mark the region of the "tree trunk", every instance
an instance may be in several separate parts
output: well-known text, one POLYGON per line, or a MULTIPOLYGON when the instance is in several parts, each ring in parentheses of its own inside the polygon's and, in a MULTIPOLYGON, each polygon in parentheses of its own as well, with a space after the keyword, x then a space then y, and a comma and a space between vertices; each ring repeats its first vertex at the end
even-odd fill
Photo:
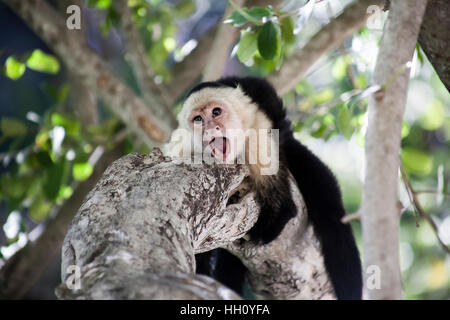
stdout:
POLYGON ((422 19, 426 4, 426 0, 418 0, 410 1, 396 0, 391 2, 390 11, 385 26, 376 65, 373 82, 383 87, 370 97, 368 109, 368 127, 366 139, 366 171, 364 189, 362 224, 365 266, 370 275, 366 282, 367 295, 368 299, 402 299, 401 277, 399 263, 399 241, 398 237, 399 225, 398 192, 398 176, 402 121, 406 100, 410 68, 406 64, 412 60, 422 19), (379 276, 379 285, 375 279, 379 276))

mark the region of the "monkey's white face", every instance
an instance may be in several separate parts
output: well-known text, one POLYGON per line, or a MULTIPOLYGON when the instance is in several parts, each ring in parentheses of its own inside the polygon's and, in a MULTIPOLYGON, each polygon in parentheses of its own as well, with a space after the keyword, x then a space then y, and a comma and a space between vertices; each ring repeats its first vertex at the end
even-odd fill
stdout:
POLYGON ((246 152, 246 141, 248 133, 255 129, 271 129, 271 123, 267 118, 241 89, 228 87, 224 88, 204 88, 190 95, 186 100, 178 116, 179 127, 172 135, 172 141, 164 146, 165 154, 174 157, 189 157, 202 151, 203 159, 207 157, 228 163, 245 161, 248 153, 258 154, 252 149, 246 152))
POLYGON ((242 123, 234 112, 232 108, 229 108, 226 104, 218 102, 209 102, 193 110, 188 118, 190 129, 196 134, 201 134, 202 148, 203 152, 208 154, 217 159, 224 162, 233 161, 243 152, 243 148, 236 142, 236 133, 243 130, 242 123))

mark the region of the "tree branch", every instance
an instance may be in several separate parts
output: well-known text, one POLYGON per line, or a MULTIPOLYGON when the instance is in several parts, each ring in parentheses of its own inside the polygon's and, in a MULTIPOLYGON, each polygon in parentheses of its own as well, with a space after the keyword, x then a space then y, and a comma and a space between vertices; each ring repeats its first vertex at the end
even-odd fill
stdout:
POLYGON ((270 76, 269 80, 275 87, 280 94, 284 94, 293 88, 303 77, 308 70, 323 56, 339 46, 349 37, 364 26, 369 16, 366 9, 371 5, 377 5, 381 6, 384 2, 383 0, 359 0, 351 4, 344 9, 343 13, 336 18, 314 35, 303 48, 299 50, 291 57, 286 60, 281 69, 270 76))
MULTIPOLYGON (((228 60, 229 60, 231 48, 239 36, 239 31, 240 30, 222 22, 235 10, 229 1, 224 14, 224 18, 219 22, 219 28, 217 31, 213 44, 208 57, 208 61, 203 72, 203 81, 213 81, 222 76, 228 60)), ((246 0, 235 0, 235 4, 240 7, 242 7, 246 0)))
POLYGON ((382 85, 382 89, 370 96, 368 106, 368 125, 365 150, 366 168, 362 209, 362 227, 365 266, 378 266, 381 274, 380 281, 380 288, 367 288, 368 299, 401 299, 402 295, 398 237, 399 226, 398 201, 398 175, 402 120, 405 106, 409 77, 409 68, 405 68, 413 57, 421 22, 427 1, 418 0, 410 1, 392 0, 387 22, 385 25, 376 64, 373 83, 382 85))
MULTIPOLYGON (((98 125, 99 121, 99 117, 97 105, 97 100, 96 91, 85 85, 84 79, 70 72, 69 71, 68 78, 70 85, 69 105, 70 103, 82 125, 84 130, 86 130, 88 126, 94 125, 98 125)), ((80 8, 82 8, 82 0, 59 0, 56 5, 59 12, 64 16, 68 7, 72 5, 76 5, 80 8)), ((76 29, 71 32, 77 33, 79 37, 85 39, 85 33, 82 31, 85 30, 85 19, 84 15, 81 20, 82 24, 80 31, 76 29)))
POLYGON ((248 277, 249 283, 253 293, 260 299, 284 299, 317 300, 336 299, 333 287, 326 271, 320 244, 314 233, 312 225, 308 221, 307 210, 295 181, 291 176, 290 183, 292 196, 298 209, 297 215, 291 219, 279 236, 268 244, 261 246, 245 241, 236 241, 226 246, 227 249, 240 258, 249 270, 248 277))
POLYGON ((188 88, 192 86, 194 82, 200 79, 204 68, 208 60, 208 56, 212 46, 218 26, 215 26, 199 39, 197 47, 181 62, 174 65, 172 68, 173 79, 167 84, 167 89, 171 94, 171 98, 170 103, 173 104, 188 88))
POLYGON ((84 79, 86 85, 96 89, 100 95, 115 114, 148 146, 152 146, 156 143, 164 143, 170 136, 170 128, 153 116, 143 101, 139 98, 113 74, 97 55, 87 45, 84 39, 76 32, 72 32, 67 29, 63 19, 43 0, 24 1, 16 0, 3 0, 6 4, 22 18, 62 60, 66 65, 70 72, 84 79))
POLYGON ((238 255, 249 268, 252 285, 258 294, 280 298, 333 298, 334 294, 320 252, 320 245, 308 223, 304 204, 298 190, 293 182, 293 194, 299 209, 298 216, 290 220, 280 236, 269 245, 231 244, 234 240, 242 238, 257 220, 259 209, 253 193, 245 193, 246 188, 241 185, 248 173, 246 166, 200 165, 185 164, 163 157, 158 149, 147 155, 132 154, 119 159, 108 169, 87 198, 74 219, 65 239, 63 247, 62 282, 57 294, 60 299, 80 298, 97 299, 214 299, 237 298, 221 285, 209 278, 195 275, 195 263, 194 254, 220 247, 227 247, 238 255), (81 287, 77 292, 69 289, 73 276, 68 266, 79 266, 81 287), (228 202, 232 195, 234 200, 232 205, 228 202))
POLYGON ((226 206, 228 196, 242 181, 246 174, 244 167, 192 166, 168 162, 157 149, 149 155, 132 154, 122 158, 111 165, 86 199, 72 223, 63 245, 62 278, 63 283, 57 292, 59 298, 121 299, 128 298, 155 299, 159 298, 174 299, 191 299, 195 298, 210 299, 238 298, 230 291, 208 277, 194 276, 195 264, 194 254, 223 242, 241 237, 252 225, 258 209, 254 202, 245 202, 247 206, 238 210, 238 205, 226 206), (81 290, 73 292, 67 286, 66 282, 71 275, 68 266, 76 265, 81 268, 81 290))
POLYGON ((178 125, 174 114, 172 108, 170 108, 172 100, 169 93, 163 85, 157 86, 153 79, 154 75, 148 62, 147 54, 140 36, 139 30, 132 18, 132 13, 127 0, 117 0, 113 2, 119 15, 123 33, 127 48, 126 57, 129 61, 141 90, 143 98, 157 118, 168 123, 173 129, 178 125))

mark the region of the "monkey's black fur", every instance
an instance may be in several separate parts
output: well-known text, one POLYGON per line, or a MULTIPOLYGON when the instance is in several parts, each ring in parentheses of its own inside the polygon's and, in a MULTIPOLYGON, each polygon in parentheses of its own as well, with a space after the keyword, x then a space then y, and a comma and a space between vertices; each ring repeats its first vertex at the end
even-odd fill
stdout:
MULTIPOLYGON (((207 87, 240 87, 267 116, 271 120, 274 129, 280 129, 280 169, 277 175, 272 178, 276 180, 272 185, 278 186, 269 190, 257 190, 258 196, 262 209, 258 220, 254 227, 249 232, 252 240, 267 243, 276 238, 290 219, 296 214, 297 210, 290 193, 287 169, 291 172, 297 183, 306 204, 309 219, 320 242, 326 267, 338 299, 361 299, 362 291, 362 276, 360 259, 351 228, 348 224, 341 223, 341 219, 345 213, 342 201, 340 189, 336 179, 330 169, 307 148, 295 139, 281 101, 272 86, 264 79, 253 77, 240 78, 236 77, 227 77, 214 82, 205 82, 198 85, 191 90, 188 95, 207 87)), ((242 293, 245 271, 239 260, 224 250, 220 250, 197 256, 198 265, 197 272, 210 275, 229 286, 237 292, 242 293)))

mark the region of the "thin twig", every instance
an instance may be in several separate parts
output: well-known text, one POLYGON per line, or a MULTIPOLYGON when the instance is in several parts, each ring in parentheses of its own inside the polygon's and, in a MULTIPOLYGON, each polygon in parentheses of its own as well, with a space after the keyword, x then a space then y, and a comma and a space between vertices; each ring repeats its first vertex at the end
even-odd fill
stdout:
POLYGON ((425 212, 418 198, 418 193, 413 188, 407 177, 406 171, 402 162, 400 162, 400 167, 402 179, 409 196, 415 212, 416 212, 429 223, 439 243, 446 253, 450 254, 450 249, 442 240, 439 235, 438 227, 434 221, 429 214, 425 212))

